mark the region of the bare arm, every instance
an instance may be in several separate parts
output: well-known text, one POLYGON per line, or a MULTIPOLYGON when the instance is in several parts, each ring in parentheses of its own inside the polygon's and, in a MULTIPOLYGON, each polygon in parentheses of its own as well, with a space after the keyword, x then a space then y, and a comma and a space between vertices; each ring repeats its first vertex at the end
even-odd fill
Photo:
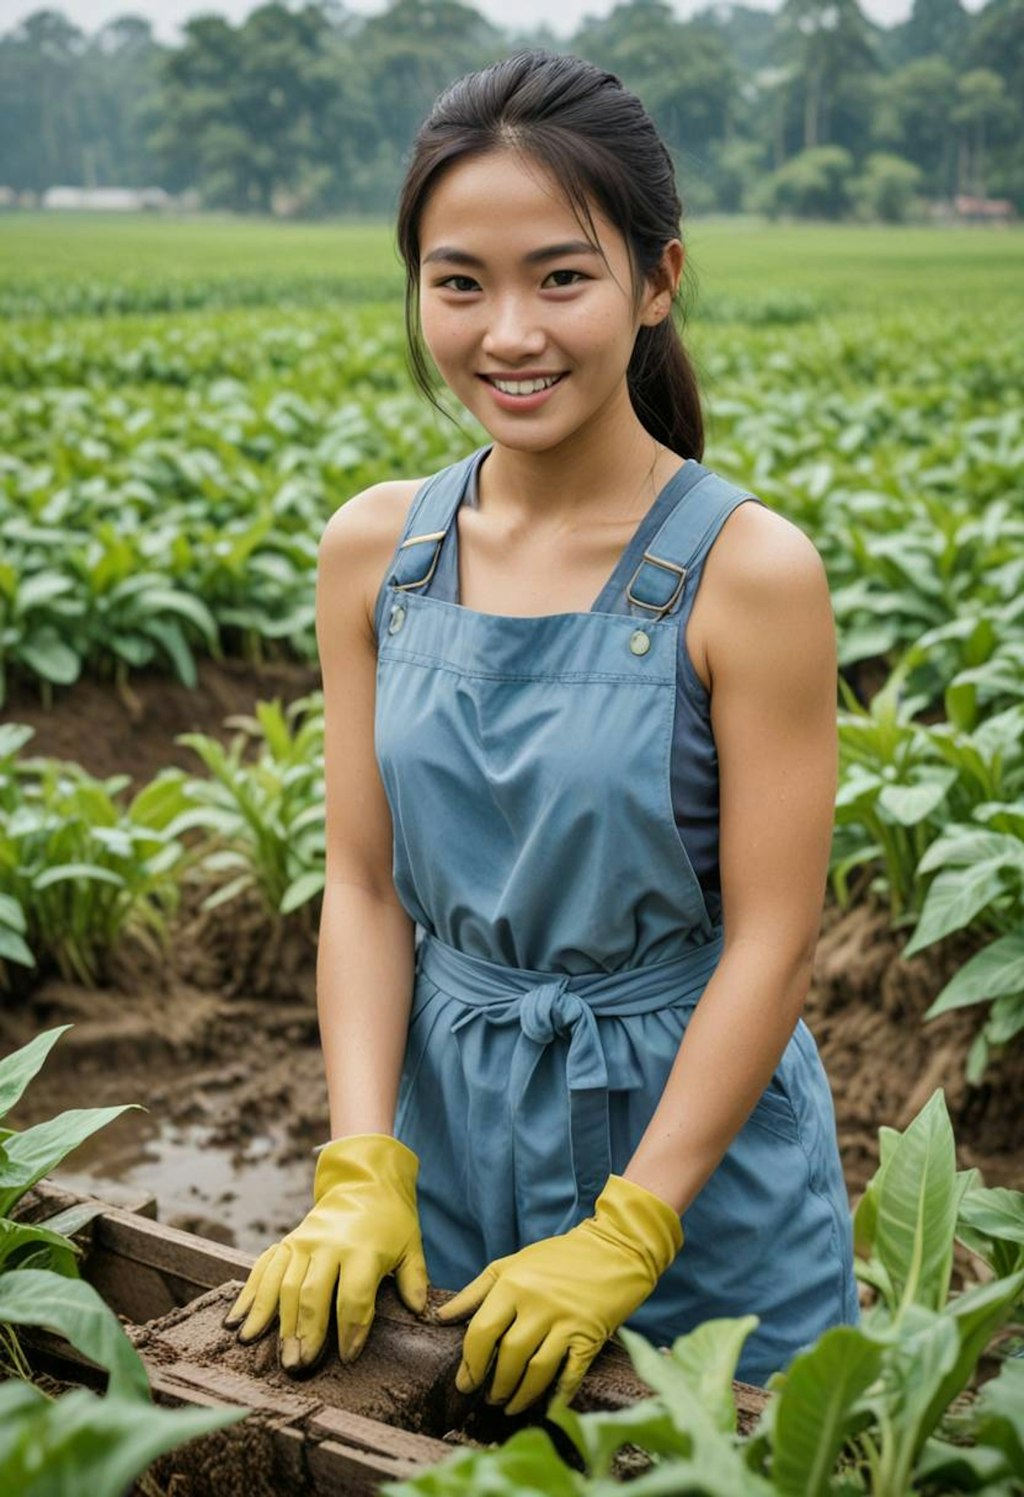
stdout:
POLYGON ((392 823, 374 752, 376 648, 370 609, 416 483, 379 484, 352 498, 330 518, 319 544, 317 579, 317 635, 324 690, 325 740, 326 873, 317 958, 317 1005, 329 1100, 331 1138, 367 1132, 392 1133, 414 981, 414 923, 398 901, 392 878, 392 823))
POLYGON ((807 995, 820 924, 832 834, 837 768, 835 632, 825 570, 811 542, 799 529, 772 512, 745 504, 730 517, 706 564, 703 586, 713 584, 706 608, 709 668, 713 687, 711 712, 720 765, 720 853, 724 930, 723 954, 687 1028, 661 1099, 625 1174, 684 1212, 715 1168, 773 1074, 795 1026, 807 995))

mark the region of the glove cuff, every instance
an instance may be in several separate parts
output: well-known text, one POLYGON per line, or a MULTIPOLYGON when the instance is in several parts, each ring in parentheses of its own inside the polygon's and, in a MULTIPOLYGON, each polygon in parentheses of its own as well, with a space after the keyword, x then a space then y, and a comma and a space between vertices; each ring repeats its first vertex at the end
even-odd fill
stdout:
POLYGON ((329 1141, 318 1155, 313 1188, 314 1203, 319 1203, 326 1192, 338 1185, 389 1184, 414 1205, 419 1165, 418 1155, 393 1136, 380 1133, 368 1133, 349 1136, 329 1141))
POLYGON ((643 1256, 654 1278, 659 1278, 671 1264, 683 1245, 684 1235, 679 1215, 667 1202, 644 1187, 619 1175, 611 1174, 595 1203, 594 1219, 601 1228, 609 1230, 643 1256))

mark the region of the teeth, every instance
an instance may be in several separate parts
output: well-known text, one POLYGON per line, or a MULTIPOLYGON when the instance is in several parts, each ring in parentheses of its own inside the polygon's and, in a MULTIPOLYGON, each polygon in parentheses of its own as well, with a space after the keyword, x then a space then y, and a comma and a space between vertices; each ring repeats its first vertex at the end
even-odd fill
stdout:
POLYGON ((521 381, 502 380, 492 379, 494 385, 505 393, 522 395, 531 393, 548 388, 556 382, 559 376, 549 378, 521 381))

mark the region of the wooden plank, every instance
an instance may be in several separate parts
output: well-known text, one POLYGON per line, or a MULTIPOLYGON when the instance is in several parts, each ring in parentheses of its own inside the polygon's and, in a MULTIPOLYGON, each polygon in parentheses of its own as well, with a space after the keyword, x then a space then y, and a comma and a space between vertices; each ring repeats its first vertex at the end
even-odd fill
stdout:
POLYGON ((193 1284, 199 1291, 214 1288, 228 1280, 247 1277, 255 1258, 226 1245, 210 1241, 176 1228, 113 1208, 95 1221, 93 1242, 108 1252, 167 1274, 181 1282, 193 1284))
MULTIPOLYGON (((326 1440, 308 1447, 306 1454, 307 1467, 313 1479, 315 1493, 330 1493, 334 1497, 375 1497, 382 1481, 409 1479, 423 1468, 409 1461, 352 1449, 326 1440)), ((451 1447, 443 1445, 444 1455, 451 1454, 451 1447)))
POLYGON ((446 1442, 335 1407, 323 1406, 313 1414, 306 1429, 314 1437, 335 1440, 338 1444, 354 1449, 387 1454, 420 1465, 430 1464, 443 1458, 453 1448, 446 1442))

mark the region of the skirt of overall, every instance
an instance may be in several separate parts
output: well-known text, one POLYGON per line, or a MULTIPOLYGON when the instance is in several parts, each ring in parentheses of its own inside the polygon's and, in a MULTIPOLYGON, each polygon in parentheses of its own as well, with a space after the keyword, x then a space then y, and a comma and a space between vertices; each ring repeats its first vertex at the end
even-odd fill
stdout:
MULTIPOLYGON (((423 929, 394 1131, 420 1158, 418 1199, 428 1273, 434 1286, 457 1291, 493 1260, 583 1220, 610 1172, 623 1174, 659 1101, 694 1008, 719 963, 725 930, 713 921, 673 819, 670 759, 678 655, 702 562, 729 512, 750 497, 691 459, 668 483, 590 612, 524 617, 483 614, 430 594, 477 453, 434 476, 418 492, 378 601, 377 755, 394 825, 394 877, 404 907, 423 929)), ((756 1314, 761 1322, 745 1344, 736 1375, 759 1385, 830 1326, 858 1321, 850 1218, 829 1087, 812 1035, 800 1020, 768 1085, 714 1172, 682 1217, 685 1246, 627 1324, 662 1346, 709 1318, 756 1314)))

